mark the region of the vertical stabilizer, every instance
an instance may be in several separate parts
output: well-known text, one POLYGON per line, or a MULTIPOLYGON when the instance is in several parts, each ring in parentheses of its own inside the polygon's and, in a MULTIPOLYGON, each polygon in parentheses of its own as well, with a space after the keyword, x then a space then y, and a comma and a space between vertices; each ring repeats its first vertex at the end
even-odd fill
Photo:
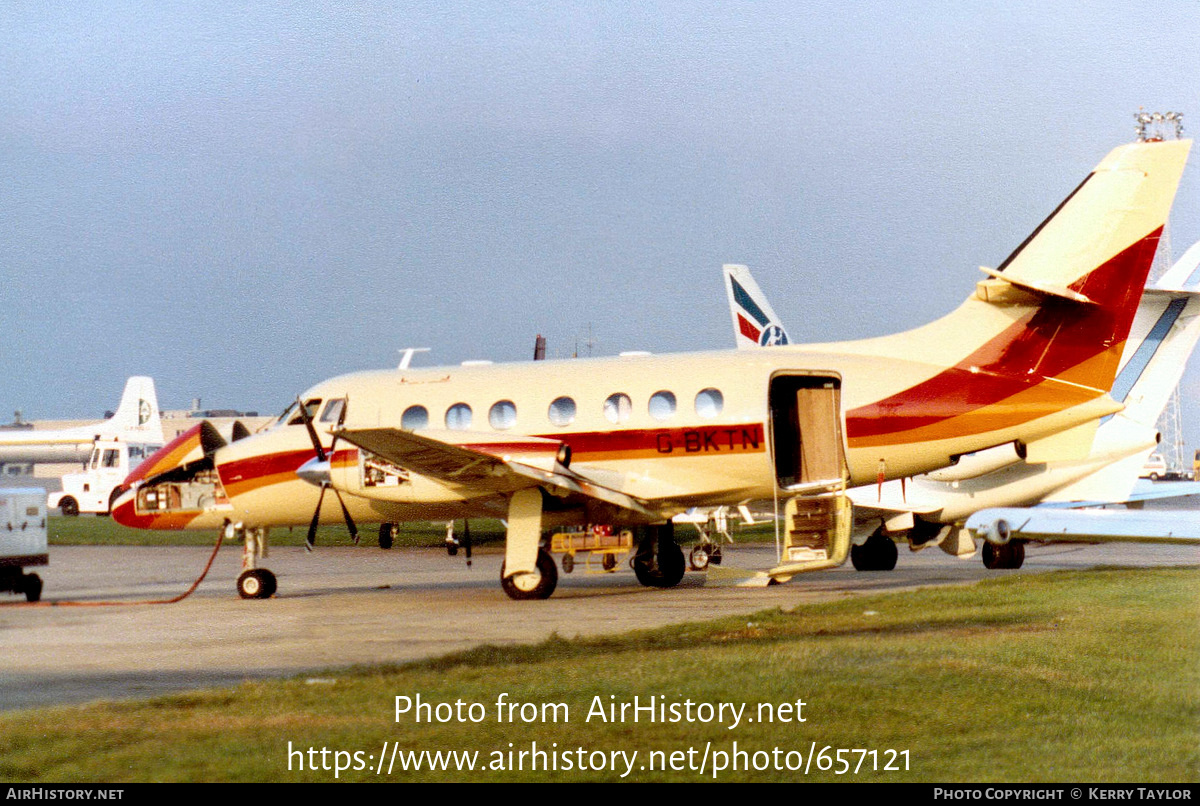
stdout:
POLYGON ((784 345, 791 343, 787 332, 746 266, 725 264, 723 270, 737 349, 784 345))
MULTIPOLYGON (((1070 417, 1078 424, 1114 411, 1117 405, 1107 399, 1186 160, 1191 140, 1137 143, 1114 149, 998 269, 984 269, 989 276, 958 310, 929 325, 894 336, 848 344, 843 349, 908 359, 917 355, 936 369, 925 379, 885 397, 846 412, 850 448, 872 448, 943 440, 970 433, 993 432, 998 445, 1016 428, 1079 407, 1070 417)), ((1079 439, 1068 452, 1056 445, 1057 458, 1079 458, 1088 441, 1079 439)))
POLYGON ((102 434, 107 437, 118 437, 128 441, 149 444, 162 444, 164 440, 160 415, 153 379, 142 376, 135 376, 128 379, 118 408, 115 414, 103 424, 102 434))

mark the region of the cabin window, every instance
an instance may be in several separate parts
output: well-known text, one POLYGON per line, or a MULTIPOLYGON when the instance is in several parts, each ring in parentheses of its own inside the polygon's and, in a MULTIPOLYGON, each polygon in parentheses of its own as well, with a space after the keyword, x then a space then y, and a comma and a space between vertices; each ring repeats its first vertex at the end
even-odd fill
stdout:
POLYGON ((675 414, 677 405, 675 396, 672 392, 663 390, 658 392, 651 396, 648 405, 648 412, 655 420, 664 421, 670 418, 675 414))
POLYGON ((426 428, 429 422, 429 415, 427 410, 424 406, 418 405, 408 407, 403 413, 401 421, 401 428, 407 430, 412 430, 426 428))
POLYGON ((119 455, 119 451, 116 449, 105 449, 103 457, 103 467, 108 468, 116 468, 120 466, 119 455))
POLYGON ((445 424, 448 429, 455 430, 465 430, 470 427, 472 420, 472 409, 468 404, 462 403, 456 403, 447 410, 445 417, 445 424))
POLYGON ((632 406, 630 397, 623 393, 615 393, 607 398, 604 403, 604 413, 605 417, 610 423, 617 424, 625 422, 630 418, 631 414, 632 406))
POLYGON ((570 424, 574 421, 576 414, 576 403, 571 397, 563 396, 554 400, 550 405, 548 412, 548 416, 551 423, 557 426, 565 426, 570 424))
POLYGON ((697 393, 695 400, 695 411, 698 416, 705 419, 709 419, 714 418, 721 414, 723 407, 723 396, 721 392, 714 388, 707 388, 697 393))
POLYGON ((494 429, 501 430, 505 430, 511 428, 515 424, 516 418, 516 408, 514 403, 509 400, 502 400, 494 403, 489 411, 489 423, 494 429))
POLYGON ((337 423, 342 420, 346 399, 344 398, 336 398, 328 401, 320 417, 320 422, 325 423, 337 423))

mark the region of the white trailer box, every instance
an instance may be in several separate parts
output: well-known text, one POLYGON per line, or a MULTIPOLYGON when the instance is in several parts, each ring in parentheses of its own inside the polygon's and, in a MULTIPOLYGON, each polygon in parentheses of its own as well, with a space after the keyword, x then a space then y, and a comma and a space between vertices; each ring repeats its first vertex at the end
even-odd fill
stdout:
POLYGON ((0 591, 23 593, 30 602, 39 601, 43 582, 36 573, 23 573, 24 567, 48 565, 47 514, 44 488, 0 488, 0 591))

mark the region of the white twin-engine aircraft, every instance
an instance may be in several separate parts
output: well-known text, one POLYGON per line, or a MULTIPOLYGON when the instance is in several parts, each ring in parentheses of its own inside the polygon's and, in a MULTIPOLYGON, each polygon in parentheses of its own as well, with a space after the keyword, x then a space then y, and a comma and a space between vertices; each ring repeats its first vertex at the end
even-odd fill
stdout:
POLYGON ((1109 394, 1191 141, 1133 143, 1112 151, 1044 222, 950 315, 914 331, 863 341, 733 351, 363 372, 330 379, 308 390, 271 428, 228 444, 204 423, 166 447, 131 474, 112 514, 124 525, 146 528, 222 528, 245 541, 241 596, 268 596, 276 589, 274 575, 259 566, 270 527, 345 521, 391 522, 497 516, 508 520, 502 587, 514 599, 547 598, 557 583, 556 564, 541 545, 543 530, 560 524, 606 524, 637 529, 634 571, 644 585, 672 588, 683 577, 685 562, 669 519, 689 508, 783 500, 787 524, 782 562, 768 572, 774 581, 842 564, 850 550, 851 508, 846 488, 912 476, 952 465, 959 456, 1005 445, 1021 445, 1028 461, 1086 457, 1100 419, 1123 409, 1109 394), (321 507, 330 488, 342 506, 321 507))

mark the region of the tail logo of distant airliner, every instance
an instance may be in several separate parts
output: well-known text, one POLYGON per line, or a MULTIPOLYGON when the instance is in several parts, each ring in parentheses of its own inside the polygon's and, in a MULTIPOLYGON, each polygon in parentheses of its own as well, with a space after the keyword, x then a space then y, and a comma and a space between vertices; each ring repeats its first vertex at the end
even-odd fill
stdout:
POLYGON ((742 334, 756 342, 761 346, 770 346, 785 345, 789 343, 786 333, 781 325, 772 322, 770 318, 737 281, 731 277, 730 281, 732 285, 734 299, 741 310, 737 312, 739 329, 742 334))
POLYGON ((139 399, 138 406, 138 426, 142 426, 149 422, 151 415, 151 409, 149 403, 143 399, 139 399))

